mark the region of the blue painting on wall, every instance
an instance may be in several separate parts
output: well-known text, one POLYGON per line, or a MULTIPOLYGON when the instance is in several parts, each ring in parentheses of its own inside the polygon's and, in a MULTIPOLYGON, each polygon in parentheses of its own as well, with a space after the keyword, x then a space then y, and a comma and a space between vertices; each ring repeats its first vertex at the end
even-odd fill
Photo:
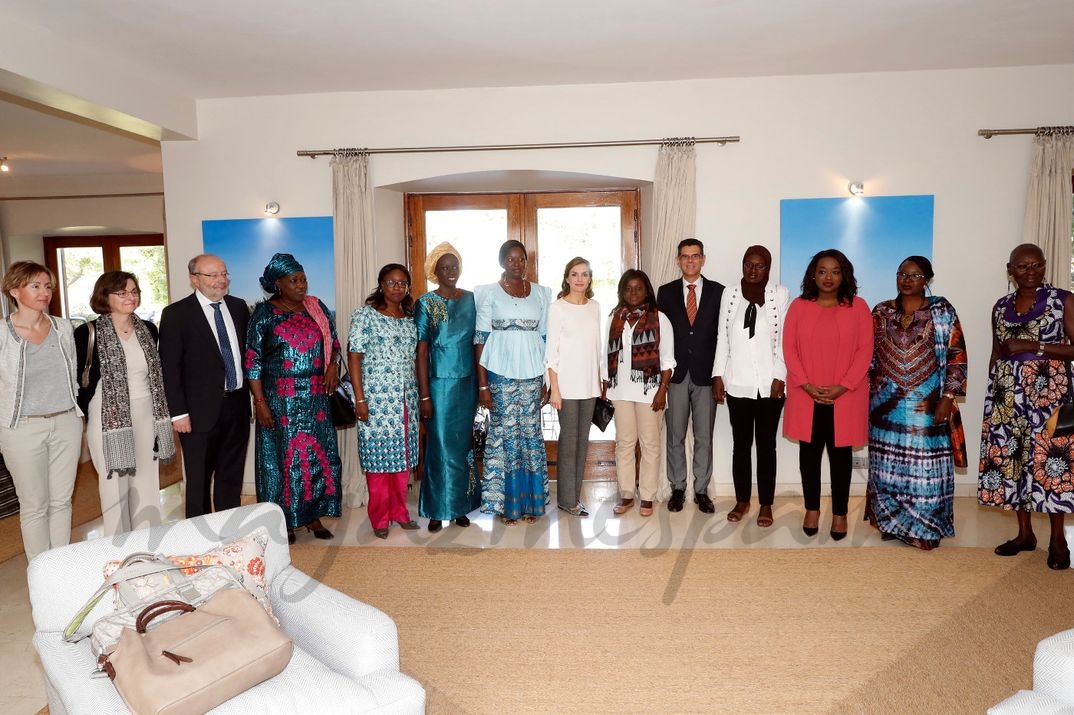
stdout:
POLYGON ((790 289, 792 296, 800 294, 801 280, 812 256, 820 250, 835 248, 843 252, 853 264, 860 295, 871 308, 883 300, 894 298, 896 294, 895 274, 901 261, 909 255, 921 255, 932 260, 934 195, 919 195, 836 199, 789 199, 780 201, 780 281, 790 289))
POLYGON ((335 306, 333 231, 332 216, 320 217, 208 220, 202 222, 204 251, 219 256, 226 264, 231 275, 230 293, 245 300, 251 305, 267 297, 262 291, 258 281, 270 259, 276 252, 291 253, 302 264, 307 277, 309 293, 317 297, 334 312, 335 306))

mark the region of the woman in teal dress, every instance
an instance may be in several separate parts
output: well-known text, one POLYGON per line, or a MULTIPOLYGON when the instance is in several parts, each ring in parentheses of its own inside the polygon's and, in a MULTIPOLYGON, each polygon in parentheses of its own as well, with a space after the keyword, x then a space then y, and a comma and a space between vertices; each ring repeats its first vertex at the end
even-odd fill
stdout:
POLYGON ((456 286, 461 270, 461 255, 447 242, 437 245, 427 258, 427 280, 440 286, 418 299, 415 305, 415 320, 417 328, 417 379, 420 396, 420 414, 426 425, 426 442, 420 488, 419 515, 429 519, 428 529, 432 534, 440 531, 444 520, 454 520, 459 527, 469 526, 468 512, 478 509, 481 490, 477 487, 472 444, 472 426, 477 404, 473 348, 476 312, 473 294, 456 286))
POLYGON ((320 518, 341 516, 340 463, 336 431, 330 419, 329 397, 335 390, 338 380, 336 360, 340 347, 333 324, 323 303, 307 293, 307 281, 302 266, 289 254, 276 253, 259 280, 269 299, 256 305, 247 328, 244 370, 252 392, 256 422, 255 441, 255 482, 258 501, 278 503, 286 515, 289 543, 294 543, 294 529, 305 526, 318 539, 330 539, 334 535, 322 525, 320 518))

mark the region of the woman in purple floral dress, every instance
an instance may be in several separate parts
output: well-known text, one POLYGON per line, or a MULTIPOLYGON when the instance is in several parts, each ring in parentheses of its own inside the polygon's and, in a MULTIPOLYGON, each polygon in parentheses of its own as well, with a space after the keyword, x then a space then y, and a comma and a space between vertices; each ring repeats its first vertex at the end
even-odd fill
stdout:
POLYGON ((307 281, 301 265, 289 254, 276 254, 266 268, 260 284, 272 297, 256 305, 248 325, 244 366, 253 396, 256 421, 255 480, 258 501, 277 503, 285 513, 290 543, 294 541, 294 529, 305 526, 316 538, 329 539, 334 535, 322 525, 320 518, 341 516, 340 476, 341 470, 336 431, 330 419, 329 395, 334 393, 338 379, 336 359, 340 349, 333 321, 328 318, 328 310, 317 298, 307 295, 307 281))
POLYGON ((993 345, 989 368, 990 384, 986 391, 979 476, 979 503, 1017 512, 1018 535, 994 549, 998 556, 1011 556, 1037 548, 1030 517, 1033 512, 1049 514, 1051 531, 1047 564, 1052 569, 1070 568, 1070 553, 1063 531, 1064 515, 1074 510, 1074 480, 1071 473, 1074 460, 1074 444, 1070 438, 1050 438, 1044 426, 1056 407, 1072 401, 1070 361, 1074 359, 1070 338, 1074 333, 1074 295, 1044 283, 1045 259, 1039 246, 1024 243, 1012 251, 1006 269, 1017 290, 996 302, 992 315, 993 345))

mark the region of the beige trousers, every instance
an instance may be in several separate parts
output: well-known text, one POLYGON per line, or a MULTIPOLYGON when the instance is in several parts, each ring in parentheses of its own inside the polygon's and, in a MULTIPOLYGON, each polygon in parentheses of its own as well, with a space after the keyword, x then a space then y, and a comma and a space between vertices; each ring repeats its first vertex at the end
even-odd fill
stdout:
POLYGON ((93 463, 99 475, 99 491, 102 509, 103 535, 108 536, 162 523, 162 517, 159 504, 159 462, 155 459, 152 402, 150 397, 131 400, 130 405, 132 423, 134 430, 136 475, 107 477, 103 447, 101 416, 101 393, 99 389, 89 404, 87 426, 87 442, 93 463))
POLYGON ((635 473, 636 469, 635 446, 640 444, 641 450, 640 468, 638 472, 638 492, 642 501, 655 501, 660 473, 661 448, 660 429, 664 411, 654 412, 650 403, 615 400, 614 420, 616 433, 616 464, 620 497, 633 498, 635 491, 635 473))
POLYGON ((20 524, 26 559, 31 561, 37 554, 70 543, 71 525, 71 501, 81 450, 82 420, 73 408, 63 414, 49 418, 29 417, 21 418, 14 429, 0 426, 0 451, 11 474, 20 505, 20 524))

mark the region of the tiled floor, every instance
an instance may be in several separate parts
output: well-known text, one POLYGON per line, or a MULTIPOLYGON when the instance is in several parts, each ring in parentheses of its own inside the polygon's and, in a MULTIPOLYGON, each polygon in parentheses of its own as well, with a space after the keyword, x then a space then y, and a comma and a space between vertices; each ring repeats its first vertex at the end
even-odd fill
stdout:
MULTIPOLYGON (((821 534, 806 538, 801 529, 801 499, 792 494, 775 498, 773 526, 763 530, 756 525, 757 504, 742 523, 728 523, 725 516, 735 503, 730 494, 716 499, 716 515, 703 515, 689 502, 681 513, 670 514, 661 503, 650 518, 639 517, 636 509, 619 519, 611 514, 617 496, 614 482, 587 483, 582 499, 593 515, 579 520, 555 509, 555 495, 548 515, 536 524, 505 526, 489 515, 473 513, 471 526, 463 529, 448 523, 438 534, 428 534, 424 518, 419 531, 404 531, 394 526, 386 541, 374 537, 364 508, 346 510, 343 518, 325 523, 336 535, 333 540, 319 541, 305 531, 298 534, 299 543, 315 543, 323 546, 517 548, 615 548, 636 549, 707 548, 910 548, 896 541, 882 542, 877 532, 862 521, 863 497, 851 497, 849 537, 837 543, 828 536, 831 515, 826 498, 822 504, 821 534)), ((0 705, 0 712, 15 715, 35 713, 46 704, 40 664, 30 642, 33 630, 26 583, 24 559, 20 556, 0 564, 0 705)), ((957 497, 955 509, 957 537, 943 541, 944 546, 980 546, 991 547, 1013 536, 1015 523, 1012 515, 978 507, 973 497, 957 497)), ((179 485, 161 491, 161 509, 176 521, 182 514, 179 485)), ((100 521, 77 527, 72 539, 86 539, 100 536, 100 521)), ((1048 534, 1046 518, 1034 523, 1039 536, 1048 534)))

